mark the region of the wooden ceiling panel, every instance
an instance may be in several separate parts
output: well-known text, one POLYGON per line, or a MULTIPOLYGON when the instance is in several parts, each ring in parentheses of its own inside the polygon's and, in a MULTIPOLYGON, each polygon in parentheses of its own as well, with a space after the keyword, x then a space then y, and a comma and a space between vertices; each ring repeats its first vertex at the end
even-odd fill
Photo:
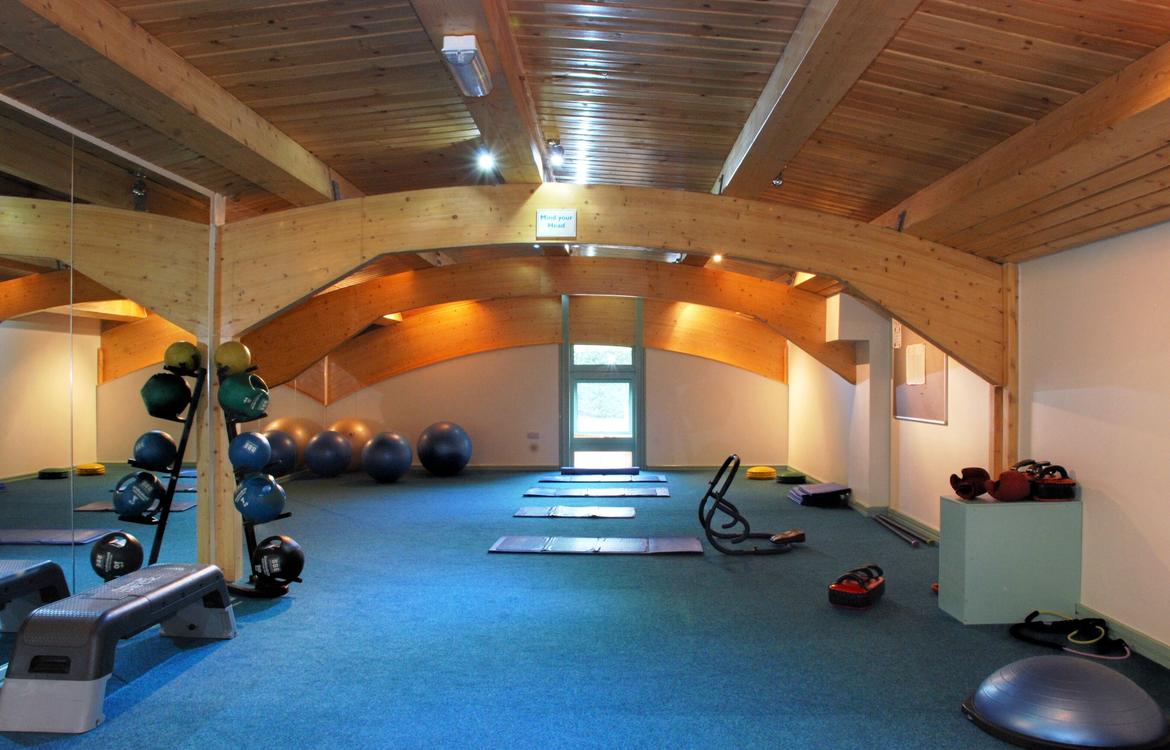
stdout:
POLYGON ((1070 101, 1170 38, 1170 8, 1124 0, 1088 3, 1072 0, 926 0, 783 172, 784 185, 767 191, 762 197, 868 221, 1070 101))
POLYGON ((513 26, 544 133, 560 140, 566 151, 566 164, 555 172, 561 180, 663 186, 705 191, 710 187, 807 3, 802 0, 768 2, 640 0, 636 2, 586 3, 509 0, 513 26))

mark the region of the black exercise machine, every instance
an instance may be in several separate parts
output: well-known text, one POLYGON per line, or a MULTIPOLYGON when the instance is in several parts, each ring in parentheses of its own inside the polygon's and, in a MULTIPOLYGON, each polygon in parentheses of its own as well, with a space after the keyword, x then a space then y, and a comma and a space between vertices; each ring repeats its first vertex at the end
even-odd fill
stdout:
POLYGON ((699 504, 698 513, 700 522, 711 545, 719 552, 730 555, 764 555, 785 553, 791 550, 793 544, 806 541, 804 532, 796 528, 777 533, 752 532, 749 523, 734 504, 725 497, 739 469, 740 461, 738 455, 731 453, 716 472, 699 504), (771 545, 762 547, 754 544, 746 544, 750 540, 767 540, 771 545), (724 517, 731 519, 719 525, 719 531, 712 527, 717 521, 722 522, 724 517), (716 519, 716 513, 722 514, 716 519))

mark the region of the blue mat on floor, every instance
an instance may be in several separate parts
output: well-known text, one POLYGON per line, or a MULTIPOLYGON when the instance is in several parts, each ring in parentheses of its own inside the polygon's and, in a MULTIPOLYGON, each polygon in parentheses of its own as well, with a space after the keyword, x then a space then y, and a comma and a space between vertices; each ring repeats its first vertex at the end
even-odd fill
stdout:
POLYGON ((102 536, 116 529, 6 529, 0 530, 0 545, 59 545, 86 544, 94 541, 102 536))

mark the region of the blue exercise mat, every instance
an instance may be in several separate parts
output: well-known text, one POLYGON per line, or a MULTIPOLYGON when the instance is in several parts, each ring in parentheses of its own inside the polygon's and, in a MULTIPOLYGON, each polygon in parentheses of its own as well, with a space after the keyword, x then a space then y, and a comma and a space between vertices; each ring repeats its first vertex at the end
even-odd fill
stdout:
POLYGON ((104 529, 0 529, 0 545, 60 545, 87 544, 116 529, 108 528, 104 529))
MULTIPOLYGON (((73 508, 75 512, 113 512, 114 508, 111 502, 96 501, 73 508)), ((173 500, 171 507, 171 512, 183 512, 189 510, 198 504, 194 501, 173 500)))
POLYGON ((585 475, 553 475, 542 477, 539 481, 543 483, 663 483, 667 481, 665 476, 660 474, 618 475, 596 474, 587 474, 585 475))
POLYGON ((700 539, 693 537, 610 537, 606 538, 592 537, 503 536, 488 551, 494 553, 596 554, 602 555, 703 554, 700 539))

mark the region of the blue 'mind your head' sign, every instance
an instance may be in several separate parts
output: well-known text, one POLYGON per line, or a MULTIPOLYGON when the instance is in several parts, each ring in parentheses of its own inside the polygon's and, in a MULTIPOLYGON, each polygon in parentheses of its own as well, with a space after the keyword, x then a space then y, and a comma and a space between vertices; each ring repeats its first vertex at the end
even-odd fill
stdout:
POLYGON ((536 239, 554 238, 559 239, 575 239, 577 235, 576 221, 577 217, 577 209, 537 209, 536 216, 536 239))

